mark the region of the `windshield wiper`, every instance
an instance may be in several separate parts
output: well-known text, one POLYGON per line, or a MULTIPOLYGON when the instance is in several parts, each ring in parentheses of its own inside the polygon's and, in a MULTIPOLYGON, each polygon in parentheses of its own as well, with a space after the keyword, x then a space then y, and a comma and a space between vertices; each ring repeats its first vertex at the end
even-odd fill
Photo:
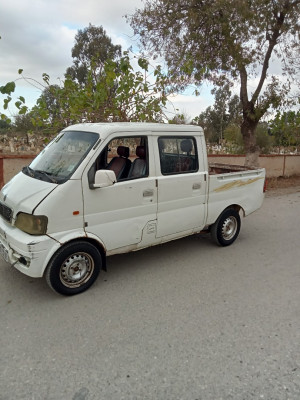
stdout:
POLYGON ((28 166, 24 166, 26 167, 23 167, 22 172, 23 172, 31 177, 34 177, 34 170, 28 166))
POLYGON ((31 170, 35 173, 36 173, 46 176, 48 179, 49 180, 53 183, 58 183, 57 180, 54 179, 51 175, 46 172, 42 170, 31 170))

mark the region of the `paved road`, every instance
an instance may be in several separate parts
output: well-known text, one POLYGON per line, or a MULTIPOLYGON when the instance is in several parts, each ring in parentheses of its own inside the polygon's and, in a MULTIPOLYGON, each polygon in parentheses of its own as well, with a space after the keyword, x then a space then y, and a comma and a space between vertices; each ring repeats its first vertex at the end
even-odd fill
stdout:
POLYGON ((70 400, 119 400, 123 399, 184 400, 251 399, 300 400, 300 192, 266 198, 263 209, 243 220, 241 235, 232 247, 218 248, 206 237, 192 237, 136 253, 113 257, 108 261, 109 272, 101 274, 95 285, 82 295, 69 298, 60 296, 50 291, 43 280, 36 280, 26 277, 2 262, 0 268, 0 321, 1 325, 0 348, 0 400, 7 400, 70 400))

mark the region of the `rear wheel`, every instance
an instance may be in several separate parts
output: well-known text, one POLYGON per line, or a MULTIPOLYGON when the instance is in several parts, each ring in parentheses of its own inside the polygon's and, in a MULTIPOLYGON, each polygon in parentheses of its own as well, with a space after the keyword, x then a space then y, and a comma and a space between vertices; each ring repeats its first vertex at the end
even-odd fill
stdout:
POLYGON ((239 234, 241 223, 239 214, 234 208, 229 208, 224 211, 219 217, 216 222, 212 225, 211 230, 211 235, 213 239, 218 245, 223 246, 227 246, 231 244, 235 241, 239 234))
POLYGON ((82 292, 88 289, 96 280, 100 271, 102 264, 102 256, 96 247, 90 243, 83 241, 78 241, 67 244, 63 247, 54 255, 49 264, 46 271, 46 280, 51 289, 63 295, 74 295, 82 292))

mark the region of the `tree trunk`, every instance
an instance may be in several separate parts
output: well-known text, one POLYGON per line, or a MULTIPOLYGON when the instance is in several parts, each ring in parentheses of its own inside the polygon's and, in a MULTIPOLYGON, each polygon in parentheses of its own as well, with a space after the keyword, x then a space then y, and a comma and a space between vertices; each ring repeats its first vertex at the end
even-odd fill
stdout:
POLYGON ((255 129, 256 129, 258 122, 254 121, 253 120, 246 117, 246 119, 244 116, 244 120, 242 123, 241 128, 241 132, 243 137, 246 156, 245 161, 245 166, 254 167, 258 167, 259 165, 259 158, 260 150, 256 143, 255 129))

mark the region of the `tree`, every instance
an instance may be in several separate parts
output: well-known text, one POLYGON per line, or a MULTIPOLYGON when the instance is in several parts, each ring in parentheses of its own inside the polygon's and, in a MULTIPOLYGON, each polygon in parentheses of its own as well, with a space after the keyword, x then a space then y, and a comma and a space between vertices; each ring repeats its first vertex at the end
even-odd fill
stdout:
MULTIPOLYGON (((0 87, 0 94, 5 96, 3 99, 3 107, 4 111, 9 110, 9 105, 12 100, 12 95, 15 91, 16 85, 15 81, 11 81, 0 87)), ((18 110, 18 114, 21 115, 26 114, 28 110, 28 108, 25 104, 25 99, 23 96, 19 96, 15 102, 14 104, 15 106, 18 110)), ((2 113, 0 115, 2 121, 6 121, 9 125, 11 122, 11 120, 6 114, 2 113)), ((23 70, 19 69, 17 74, 22 75, 23 70)))
POLYGON ((11 126, 11 124, 7 122, 7 121, 3 119, 4 120, 0 120, 0 132, 6 131, 5 132, 9 130, 11 126))
POLYGON ((121 57, 121 45, 113 45, 110 37, 106 33, 102 26, 97 27, 90 24, 90 25, 82 30, 79 30, 75 37, 75 44, 72 49, 73 65, 67 69, 66 74, 76 80, 81 85, 86 85, 88 73, 91 69, 93 62, 93 71, 94 75, 93 78, 96 83, 103 70, 105 61, 110 59, 115 60, 121 57))
MULTIPOLYGON (((142 58, 138 59, 139 70, 134 70, 127 51, 118 61, 108 60, 104 62, 102 74, 95 83, 94 78, 95 74, 93 68, 97 68, 97 63, 92 63, 87 76, 86 84, 83 86, 69 76, 59 85, 50 85, 50 76, 44 72, 42 82, 34 81, 44 89, 35 106, 29 111, 24 99, 21 95, 14 104, 18 107, 19 116, 26 114, 26 118, 30 118, 34 130, 39 130, 45 133, 52 134, 71 124, 85 122, 141 121, 148 122, 161 122, 167 118, 164 112, 167 101, 167 90, 168 80, 162 71, 160 66, 152 67, 146 59, 142 58)), ((9 102, 14 101, 12 97, 16 87, 15 81, 8 83, 0 88, 0 93, 6 96, 3 100, 4 109, 8 109, 9 102)), ((10 120, 6 115, 1 113, 1 119, 9 124, 10 120)), ((26 77, 26 81, 30 83, 30 78, 26 77)))
POLYGON ((173 118, 168 120, 168 123, 171 124, 189 124, 191 120, 191 119, 187 114, 186 112, 181 112, 183 113, 176 113, 173 118))
POLYGON ((48 117, 50 122, 54 121, 60 117, 60 112, 61 114, 59 99, 57 95, 56 95, 60 90, 60 86, 58 85, 48 85, 50 86, 46 86, 37 102, 38 104, 41 103, 47 109, 49 117, 48 117))
POLYGON ((240 99, 238 95, 234 95, 229 99, 228 104, 228 117, 229 123, 233 124, 236 126, 240 126, 242 122, 242 107, 240 99))
MULTIPOLYGON (((85 122, 142 121, 161 122, 165 116, 163 111, 167 101, 166 86, 168 81, 161 70, 160 66, 153 68, 149 65, 148 61, 142 58, 138 60, 140 71, 134 71, 130 61, 129 55, 126 51, 118 61, 108 60, 104 62, 102 74, 98 78, 97 82, 94 81, 94 68, 97 68, 97 63, 91 63, 91 68, 88 73, 84 87, 67 75, 61 87, 54 85, 48 85, 46 93, 50 96, 42 95, 30 113, 36 126, 42 128, 51 133, 71 124, 85 122), (53 114, 47 103, 47 98, 51 98, 51 104, 58 105, 59 113, 53 114), (151 75, 152 82, 147 78, 151 75)), ((49 83, 49 76, 45 74, 44 78, 45 84, 49 83)))
POLYGON ((215 100, 214 105, 209 107, 193 120, 193 123, 202 126, 207 140, 208 141, 213 143, 220 142, 224 139, 224 134, 229 125, 231 125, 231 130, 236 131, 236 127, 240 126, 242 111, 240 101, 238 95, 231 96, 230 86, 225 84, 224 86, 213 90, 212 93, 215 94, 215 100))
POLYGON ((256 141, 255 130, 260 120, 270 108, 276 109, 283 104, 290 90, 291 77, 295 76, 297 67, 295 55, 299 56, 299 30, 300 0, 179 0, 175 2, 171 0, 146 0, 143 9, 139 9, 128 19, 136 34, 140 36, 141 43, 146 50, 165 57, 168 67, 170 76, 177 87, 183 89, 189 83, 201 84, 205 80, 221 86, 228 80, 239 81, 243 117, 241 129, 247 155, 246 165, 258 164, 259 150, 256 141), (273 56, 281 64, 285 79, 281 80, 275 74, 271 75, 269 69, 273 56))
POLYGON ((275 144, 279 146, 300 146, 300 112, 289 111, 282 113, 278 112, 273 120, 269 122, 271 136, 273 136, 275 140, 275 144))
POLYGON ((213 106, 208 106, 205 111, 201 112, 198 116, 193 119, 193 123, 202 127, 204 131, 205 137, 207 142, 214 143, 219 142, 220 138, 220 120, 221 118, 224 122, 225 118, 225 109, 220 119, 220 115, 216 110, 215 110, 213 106))
POLYGON ((16 132, 25 133, 27 133, 35 128, 32 122, 32 117, 30 113, 28 111, 28 113, 20 115, 16 115, 14 120, 13 127, 16 132))

